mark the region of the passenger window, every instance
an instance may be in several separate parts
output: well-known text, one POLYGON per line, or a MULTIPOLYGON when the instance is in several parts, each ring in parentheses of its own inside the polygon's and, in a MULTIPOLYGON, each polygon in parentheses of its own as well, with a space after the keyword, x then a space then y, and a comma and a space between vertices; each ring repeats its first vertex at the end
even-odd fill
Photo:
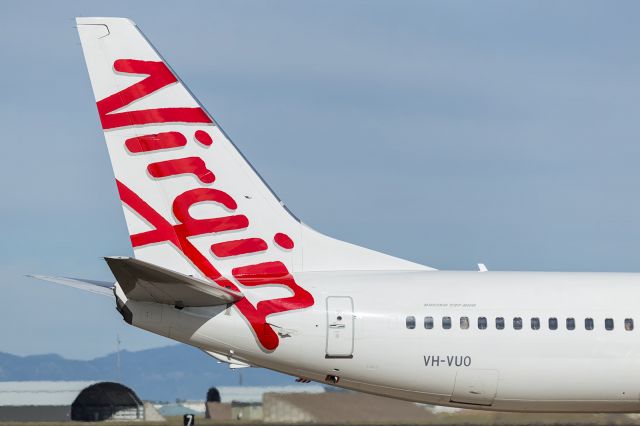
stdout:
POLYGON ((626 331, 630 331, 634 329, 634 324, 633 319, 629 318, 626 318, 624 322, 626 331))
POLYGON ((450 329, 451 327, 451 317, 447 316, 446 316, 442 318, 442 325, 443 329, 450 329))
POLYGON ((614 328, 614 320, 611 318, 606 318, 605 321, 605 329, 609 331, 613 330, 614 328))
POLYGON ((505 326, 505 322, 503 317, 496 317, 495 321, 496 329, 502 330, 505 326))
POLYGON ((409 329, 415 329, 416 323, 415 317, 413 316, 407 316, 406 319, 406 328, 409 329))
POLYGON ((540 328, 540 319, 536 317, 532 317, 534 318, 531 318, 531 328, 534 330, 539 330, 540 328))
POLYGON ((467 317, 460 317, 460 328, 463 329, 469 329, 469 318, 467 317))
POLYGON ((593 330, 594 328, 594 322, 592 318, 585 318, 585 329, 588 330, 593 330))
POLYGON ((553 317, 550 317, 548 321, 548 325, 550 330, 557 330, 558 326, 558 322, 557 318, 553 317))
POLYGON ((523 322, 521 317, 514 317, 513 320, 513 327, 515 330, 519 330, 522 329, 523 322))
POLYGON ((424 317, 424 328, 427 329, 433 329, 434 323, 433 317, 431 316, 426 316, 428 317, 424 317))
POLYGON ((575 328, 575 319, 570 317, 566 319, 566 326, 567 330, 574 330, 575 328))
POLYGON ((481 329, 486 329, 487 327, 487 318, 485 317, 479 317, 478 320, 478 328, 481 329))

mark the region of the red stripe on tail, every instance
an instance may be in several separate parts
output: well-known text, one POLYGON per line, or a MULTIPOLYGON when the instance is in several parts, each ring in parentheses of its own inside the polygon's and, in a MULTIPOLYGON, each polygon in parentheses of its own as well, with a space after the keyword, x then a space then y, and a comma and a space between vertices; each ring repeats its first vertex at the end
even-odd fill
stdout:
POLYGON ((214 174, 207 168, 203 160, 199 157, 186 157, 188 158, 173 159, 165 161, 152 163, 148 165, 147 169, 150 175, 156 178, 162 178, 184 174, 194 174, 201 182, 209 184, 214 182, 215 178, 214 174))
POLYGON ((222 242, 211 245, 212 252, 218 257, 226 257, 235 256, 264 251, 268 248, 267 244, 262 238, 247 238, 249 239, 244 239, 222 242))
POLYGON ((125 145, 128 151, 132 153, 141 153, 165 149, 175 148, 185 146, 187 143, 187 139, 182 133, 173 131, 175 132, 165 132, 156 134, 152 134, 135 137, 126 140, 125 145))
POLYGON ((129 126, 171 122, 202 123, 212 123, 211 119, 201 107, 191 108, 178 107, 168 108, 159 108, 116 113, 115 111, 124 107, 165 87, 178 81, 168 67, 162 61, 146 61, 130 59, 119 59, 114 62, 114 70, 123 73, 148 75, 144 79, 97 102, 97 107, 102 125, 104 130, 129 126))

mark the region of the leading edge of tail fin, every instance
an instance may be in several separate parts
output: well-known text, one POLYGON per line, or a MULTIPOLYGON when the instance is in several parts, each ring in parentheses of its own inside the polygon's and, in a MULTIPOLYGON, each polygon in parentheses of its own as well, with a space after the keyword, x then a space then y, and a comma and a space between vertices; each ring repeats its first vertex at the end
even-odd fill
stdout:
POLYGON ((243 285, 255 285, 246 277, 267 276, 284 277, 290 272, 336 270, 427 270, 431 268, 330 238, 311 229, 293 217, 131 20, 120 18, 77 18, 78 30, 125 216, 136 258, 185 274, 224 280, 223 276, 232 276, 243 285))

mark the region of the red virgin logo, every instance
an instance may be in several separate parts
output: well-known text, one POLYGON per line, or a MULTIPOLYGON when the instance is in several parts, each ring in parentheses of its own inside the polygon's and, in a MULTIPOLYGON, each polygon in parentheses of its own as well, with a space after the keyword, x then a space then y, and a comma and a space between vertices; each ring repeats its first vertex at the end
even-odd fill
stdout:
MULTIPOLYGON (((293 292, 293 296, 260 301, 255 306, 245 297, 234 305, 248 321, 257 339, 265 350, 275 350, 280 340, 266 320, 267 315, 309 307, 315 303, 312 295, 297 284, 293 276, 283 262, 275 261, 249 264, 233 268, 231 272, 234 280, 223 276, 215 267, 208 256, 202 252, 190 241, 191 237, 228 231, 247 231, 247 237, 212 244, 210 250, 218 258, 241 256, 250 262, 252 254, 268 252, 270 245, 285 250, 293 250, 295 243, 286 233, 275 232, 270 242, 251 235, 250 218, 238 211, 238 205, 232 196, 223 190, 210 187, 216 180, 215 174, 200 156, 189 156, 149 163, 145 172, 155 180, 179 175, 192 174, 202 186, 183 191, 172 200, 172 212, 177 221, 175 225, 171 223, 124 183, 116 180, 121 201, 152 226, 151 230, 130 235, 133 248, 159 243, 169 243, 204 275, 221 286, 241 291, 235 283, 250 287, 268 285, 284 286, 293 292), (190 215, 189 208, 200 202, 216 203, 232 213, 223 217, 195 218, 190 215)), ((97 102, 102 127, 106 130, 157 123, 194 123, 213 124, 211 118, 200 107, 184 108, 179 107, 147 109, 123 112, 114 112, 169 85, 178 82, 176 78, 163 62, 143 61, 131 59, 122 59, 114 61, 114 70, 120 73, 147 75, 142 80, 97 102)), ((197 130, 190 136, 174 130, 160 133, 137 136, 123 141, 123 149, 133 154, 142 155, 167 149, 179 149, 192 142, 205 150, 215 146, 212 136, 204 130, 197 130)))

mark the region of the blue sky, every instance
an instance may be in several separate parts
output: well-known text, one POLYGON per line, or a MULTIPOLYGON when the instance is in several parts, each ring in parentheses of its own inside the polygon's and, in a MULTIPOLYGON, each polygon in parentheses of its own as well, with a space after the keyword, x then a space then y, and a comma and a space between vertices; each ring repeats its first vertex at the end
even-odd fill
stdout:
POLYGON ((0 288, 4 301, 0 315, 0 351, 23 354, 56 352, 71 358, 89 358, 112 351, 119 333, 124 347, 132 350, 167 344, 168 340, 125 326, 108 299, 23 278, 24 273, 38 273, 110 279, 102 255, 129 255, 131 251, 73 20, 75 16, 127 16, 135 21, 294 213, 315 228, 336 237, 442 269, 473 269, 479 261, 496 270, 640 271, 640 142, 640 52, 637 2, 388 1, 278 2, 211 1, 178 3, 172 2, 4 1, 0 31, 0 127, 2 134, 0 164, 1 223, 0 252, 0 288))

